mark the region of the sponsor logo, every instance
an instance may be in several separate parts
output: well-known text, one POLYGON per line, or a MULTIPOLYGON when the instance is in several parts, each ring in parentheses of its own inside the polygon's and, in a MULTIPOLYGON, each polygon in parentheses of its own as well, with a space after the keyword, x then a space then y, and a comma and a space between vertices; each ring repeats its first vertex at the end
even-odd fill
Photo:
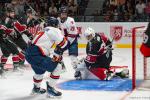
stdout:
POLYGON ((121 26, 110 26, 110 35, 115 41, 119 41, 122 37, 123 31, 123 27, 121 26))

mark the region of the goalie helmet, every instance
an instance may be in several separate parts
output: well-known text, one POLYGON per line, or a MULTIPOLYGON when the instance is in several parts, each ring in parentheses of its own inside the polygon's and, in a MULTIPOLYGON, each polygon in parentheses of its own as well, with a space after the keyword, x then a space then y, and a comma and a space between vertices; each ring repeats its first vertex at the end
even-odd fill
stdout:
POLYGON ((94 29, 93 29, 90 27, 89 27, 85 30, 84 35, 89 41, 89 39, 90 35, 91 37, 95 37, 95 33, 94 29))

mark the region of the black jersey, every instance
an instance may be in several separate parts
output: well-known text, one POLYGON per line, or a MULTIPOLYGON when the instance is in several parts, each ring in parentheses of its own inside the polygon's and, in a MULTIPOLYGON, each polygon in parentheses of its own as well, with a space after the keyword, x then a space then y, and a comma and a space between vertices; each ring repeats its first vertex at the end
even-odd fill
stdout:
POLYGON ((144 39, 143 43, 147 46, 150 47, 150 23, 149 23, 144 35, 144 39))
POLYGON ((23 24, 22 24, 15 18, 6 17, 5 22, 5 26, 7 27, 7 31, 5 31, 6 34, 12 38, 17 39, 20 37, 22 37, 22 34, 26 34, 28 37, 32 37, 32 34, 29 33, 27 29, 27 26, 23 24))
POLYGON ((108 60, 112 54, 112 50, 111 52, 108 48, 109 46, 111 49, 111 43, 109 39, 103 34, 95 34, 95 37, 91 40, 88 42, 86 49, 87 56, 86 57, 85 62, 88 67, 90 66, 92 67, 96 67, 109 66, 110 60, 109 63, 108 62, 107 64, 108 60), (109 52, 109 56, 108 54, 109 52))

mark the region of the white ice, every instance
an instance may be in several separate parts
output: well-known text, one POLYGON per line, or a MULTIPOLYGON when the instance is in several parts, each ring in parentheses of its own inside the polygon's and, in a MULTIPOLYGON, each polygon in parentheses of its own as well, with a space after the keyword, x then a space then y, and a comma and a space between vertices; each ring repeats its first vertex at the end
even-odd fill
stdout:
MULTIPOLYGON (((31 96, 30 94, 33 86, 32 79, 34 73, 33 72, 30 68, 29 70, 25 70, 23 74, 17 73, 12 73, 7 76, 6 79, 0 79, 0 100, 52 100, 46 98, 46 95, 31 96)), ((77 91, 63 90, 59 89, 63 94, 62 98, 58 100, 150 100, 150 90, 147 90, 137 89, 131 92, 123 91, 77 91)), ((132 70, 131 65, 131 49, 116 49, 112 52, 114 52, 113 56, 113 60, 111 64, 112 65, 124 65, 129 66, 130 72, 130 77, 131 75, 132 70)), ((60 80, 59 79, 58 83, 73 79, 74 71, 70 63, 70 60, 66 53, 64 59, 64 61, 67 68, 67 69, 66 73, 63 73, 60 80)), ((137 72, 139 76, 140 77, 141 77, 143 73, 142 71, 141 59, 138 55, 138 58, 139 66, 137 72)), ((79 58, 84 57, 85 55, 85 50, 83 49, 79 49, 80 53, 79 58)), ((48 79, 46 77, 43 81, 42 86, 43 88, 47 88, 46 87, 45 81, 48 79)), ((45 77, 49 76, 48 75, 48 73, 46 73, 45 77)), ((8 63, 10 63, 10 59, 11 61, 10 57, 8 63)))

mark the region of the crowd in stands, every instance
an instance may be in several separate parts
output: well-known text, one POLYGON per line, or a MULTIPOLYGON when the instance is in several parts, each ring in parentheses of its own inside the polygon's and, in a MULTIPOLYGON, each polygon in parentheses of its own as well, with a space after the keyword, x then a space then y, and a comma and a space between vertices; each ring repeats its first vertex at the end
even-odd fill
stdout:
POLYGON ((149 21, 150 19, 150 0, 125 0, 125 2, 121 4, 122 3, 118 3, 116 4, 110 3, 110 0, 105 0, 104 4, 103 5, 103 13, 105 21, 149 21))
POLYGON ((85 14, 82 12, 82 8, 85 8, 86 4, 86 2, 89 0, 12 0, 11 3, 0 3, 0 11, 4 11, 6 9, 4 8, 10 7, 14 8, 16 12, 16 14, 21 14, 21 15, 25 13, 26 9, 29 9, 27 8, 32 7, 38 15, 43 16, 54 15, 58 13, 60 7, 63 6, 68 6, 69 14, 72 15, 76 15, 85 14))
MULTIPOLYGON (((14 7, 16 14, 20 14, 22 16, 28 8, 32 7, 35 11, 38 16, 54 16, 58 13, 61 6, 68 6, 69 15, 77 17, 78 16, 87 16, 83 14, 85 13, 83 12, 85 11, 89 0, 12 0, 11 3, 0 3, 0 12, 5 11, 7 7, 14 7)), ((92 16, 96 16, 98 18, 99 16, 103 17, 103 20, 106 21, 114 21, 112 22, 121 21, 150 21, 150 0, 123 0, 126 2, 120 3, 114 3, 109 1, 116 1, 114 0, 106 0, 103 2, 103 6, 102 9, 94 11, 92 16)))

